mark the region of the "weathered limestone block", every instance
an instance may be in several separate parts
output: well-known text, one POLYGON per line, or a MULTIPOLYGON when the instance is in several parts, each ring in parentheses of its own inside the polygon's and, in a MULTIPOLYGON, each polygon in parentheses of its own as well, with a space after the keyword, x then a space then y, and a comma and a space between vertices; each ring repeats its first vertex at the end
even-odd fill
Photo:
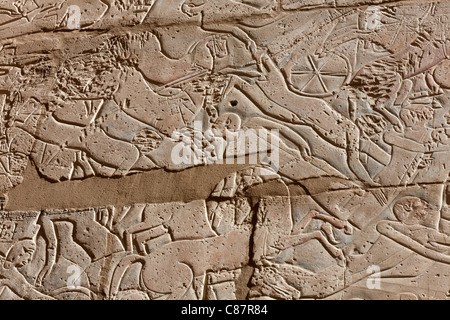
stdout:
POLYGON ((90 299, 94 300, 177 299, 446 299, 450 298, 450 154, 450 1, 327 0, 0 0, 0 299, 90 299), (38 202, 28 193, 40 192, 39 188, 48 188, 46 201, 38 202))

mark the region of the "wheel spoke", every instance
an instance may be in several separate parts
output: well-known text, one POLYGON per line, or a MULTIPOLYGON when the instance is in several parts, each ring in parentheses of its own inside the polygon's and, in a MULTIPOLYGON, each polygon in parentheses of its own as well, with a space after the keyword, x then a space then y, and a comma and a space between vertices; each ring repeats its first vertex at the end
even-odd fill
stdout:
POLYGON ((306 75, 315 74, 315 72, 311 70, 307 71, 291 71, 291 74, 294 75, 306 75))
POLYGON ((326 94, 327 93, 329 92, 329 91, 324 81, 323 80, 322 76, 320 74, 317 76, 326 94))
POLYGON ((337 85, 335 81, 340 81, 339 78, 344 79, 348 78, 348 73, 346 72, 345 60, 343 65, 339 59, 344 60, 335 54, 330 54, 323 58, 319 58, 316 62, 313 55, 308 55, 305 60, 302 59, 297 62, 300 64, 306 63, 302 67, 298 67, 304 70, 291 70, 291 76, 301 81, 300 82, 297 87, 300 91, 304 93, 321 95, 328 94, 334 90, 337 85), (314 88, 311 88, 310 92, 305 92, 310 84, 317 79, 321 85, 314 84, 314 88), (332 88, 328 88, 326 81, 328 77, 331 84, 332 88), (306 83, 300 87, 300 84, 306 79, 306 83))
POLYGON ((322 77, 323 76, 336 77, 347 77, 347 74, 345 73, 331 72, 327 73, 329 72, 321 72, 322 77))
POLYGON ((319 70, 318 71, 317 67, 314 62, 310 54, 308 57, 308 59, 313 69, 317 74, 319 70))
POLYGON ((328 63, 332 56, 333 58, 334 54, 332 55, 328 55, 330 56, 326 57, 326 59, 322 65, 318 70, 320 73, 322 70, 328 63))
POLYGON ((302 87, 300 91, 304 91, 305 88, 314 80, 315 76, 314 74, 313 74, 308 82, 302 87))

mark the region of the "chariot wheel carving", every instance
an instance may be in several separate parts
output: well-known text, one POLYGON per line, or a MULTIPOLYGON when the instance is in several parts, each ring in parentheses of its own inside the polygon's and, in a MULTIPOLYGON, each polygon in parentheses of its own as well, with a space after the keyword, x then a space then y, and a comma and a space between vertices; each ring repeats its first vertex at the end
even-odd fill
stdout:
POLYGON ((293 63, 289 73, 291 89, 302 95, 314 97, 326 97, 331 96, 337 92, 351 80, 352 70, 351 65, 347 57, 331 52, 322 56, 314 55, 308 55, 302 57, 293 63))

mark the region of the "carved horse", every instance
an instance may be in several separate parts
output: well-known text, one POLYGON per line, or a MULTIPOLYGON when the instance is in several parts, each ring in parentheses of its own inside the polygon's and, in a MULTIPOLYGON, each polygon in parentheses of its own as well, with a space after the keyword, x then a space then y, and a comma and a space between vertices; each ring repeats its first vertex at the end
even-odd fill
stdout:
MULTIPOLYGON (((294 226, 289 198, 280 197, 261 200, 257 214, 257 225, 253 227, 251 216, 246 219, 238 219, 243 223, 232 223, 229 228, 223 228, 221 233, 213 229, 214 221, 203 223, 190 224, 193 228, 190 232, 194 238, 197 233, 204 233, 203 228, 205 224, 210 226, 210 234, 215 235, 203 238, 179 240, 155 248, 147 254, 142 255, 134 254, 122 258, 113 273, 109 295, 113 300, 118 294, 122 279, 129 268, 136 263, 142 263, 141 276, 143 286, 149 293, 162 295, 169 299, 182 299, 191 287, 197 292, 201 292, 206 273, 210 271, 235 270, 249 264, 250 248, 254 247, 253 258, 253 263, 259 264, 266 260, 270 260, 272 255, 281 250, 302 244, 314 239, 318 240, 332 256, 338 259, 338 264, 346 263, 342 251, 334 246, 332 236, 324 230, 326 235, 319 231, 305 232, 306 228, 313 219, 319 219, 337 228, 344 229, 347 233, 351 233, 351 228, 347 223, 335 218, 313 210, 294 226), (252 228, 256 228, 253 235, 252 228)), ((181 216, 188 220, 192 220, 182 209, 171 213, 171 219, 179 219, 176 224, 178 229, 182 229, 181 216)), ((155 227, 149 220, 147 225, 148 229, 155 227)), ((170 228, 170 221, 161 221, 170 228)), ((141 223, 139 233, 146 229, 141 223)), ((209 213, 210 219, 214 215, 211 209, 209 213)), ((228 183, 224 182, 218 185, 224 187, 228 183)), ((251 215, 253 210, 249 209, 247 214, 251 215)), ((139 232, 136 228, 132 232, 139 232)), ((224 202, 228 205, 233 202, 224 202)))

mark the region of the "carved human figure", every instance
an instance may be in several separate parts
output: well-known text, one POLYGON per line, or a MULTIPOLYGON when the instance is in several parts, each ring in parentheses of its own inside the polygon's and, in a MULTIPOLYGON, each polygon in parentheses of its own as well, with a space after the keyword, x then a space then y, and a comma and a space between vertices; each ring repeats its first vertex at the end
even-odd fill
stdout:
POLYGON ((31 262, 35 251, 36 251, 36 243, 32 240, 21 240, 13 244, 5 257, 0 257, 0 285, 6 286, 23 299, 38 300, 54 300, 53 298, 38 291, 34 286, 29 283, 19 269, 25 266, 31 262))
POLYGON ((434 209, 423 199, 416 197, 404 197, 396 202, 394 206, 393 211, 398 221, 383 221, 378 224, 377 230, 382 234, 402 245, 430 259, 445 263, 450 264, 450 255, 447 254, 450 247, 450 236, 439 231, 440 214, 439 210, 434 209))
POLYGON ((429 123, 433 118, 434 113, 432 108, 424 105, 414 105, 410 104, 404 106, 400 112, 400 117, 403 122, 405 128, 403 134, 393 130, 387 131, 384 135, 384 141, 392 146, 392 154, 390 163, 375 177, 376 181, 385 186, 397 186, 403 184, 411 183, 420 169, 432 166, 432 163, 428 163, 425 158, 425 154, 431 154, 434 152, 446 152, 450 151, 450 146, 446 144, 433 144, 433 135, 434 129, 429 127, 429 123))
MULTIPOLYGON (((247 248, 249 248, 251 239, 249 230, 243 225, 226 228, 218 235, 201 239, 181 240, 171 242, 155 248, 147 254, 141 255, 132 254, 123 258, 117 266, 111 279, 110 298, 115 298, 119 291, 120 284, 125 273, 134 263, 141 263, 143 267, 141 272, 144 285, 149 292, 156 292, 163 295, 168 299, 179 299, 185 296, 191 287, 197 292, 203 283, 204 276, 207 271, 230 270, 240 268, 249 262, 247 248), (218 252, 230 252, 226 256, 218 252)), ((338 253, 338 249, 334 248, 320 232, 300 234, 291 234, 284 228, 286 222, 291 220, 289 209, 284 211, 280 218, 271 225, 274 235, 270 243, 261 242, 265 228, 259 229, 260 233, 255 233, 256 263, 262 263, 263 259, 268 259, 273 245, 278 250, 303 243, 313 239, 320 240, 332 254, 342 258, 338 253), (268 253, 260 256, 262 252, 268 253)), ((337 219, 312 211, 297 227, 301 231, 313 218, 322 219, 339 228, 346 228, 350 227, 337 219)), ((190 231, 194 237, 198 233, 194 229, 190 231)), ((148 222, 146 228, 151 227, 148 222)))
POLYGON ((376 230, 379 234, 377 238, 372 239, 373 244, 366 253, 348 256, 348 261, 346 273, 346 286, 350 286, 368 276, 367 269, 373 265, 379 266, 382 272, 394 276, 406 276, 405 272, 411 272, 411 276, 419 275, 434 262, 450 264, 450 257, 448 253, 450 245, 450 236, 439 231, 441 216, 439 209, 430 205, 427 201, 416 196, 404 196, 396 200, 392 210, 396 220, 381 220, 376 225, 376 230), (428 263, 420 262, 414 270, 405 271, 401 266, 402 262, 408 259, 412 259, 415 254, 428 259, 428 263), (392 241, 396 242, 398 245, 392 245, 392 241), (399 250, 399 245, 405 249, 399 250), (382 256, 389 257, 383 260, 382 256))
POLYGON ((197 15, 201 15, 202 22, 202 26, 205 30, 224 33, 229 33, 245 43, 256 59, 258 60, 257 52, 258 48, 254 40, 243 30, 239 24, 244 22, 248 17, 265 15, 276 16, 279 12, 278 0, 265 0, 261 1, 247 0, 210 0, 206 1, 186 0, 182 5, 182 9, 185 14, 191 17, 197 15), (235 19, 238 18, 237 24, 231 24, 218 21, 214 14, 221 11, 221 19, 226 22, 231 18, 235 19))
POLYGON ((314 218, 320 220, 336 228, 343 229, 348 234, 352 234, 352 227, 348 223, 329 215, 312 210, 294 225, 292 217, 292 208, 288 197, 283 198, 275 197, 261 200, 258 212, 258 220, 254 238, 254 262, 259 265, 265 264, 264 261, 273 259, 280 251, 303 244, 314 239, 319 241, 330 254, 332 256, 338 260, 339 266, 345 267, 345 258, 343 252, 333 244, 334 237, 331 236, 332 232, 328 232, 327 228, 324 229, 326 236, 320 231, 305 232, 305 231, 314 218))
POLYGON ((0 32, 0 39, 7 39, 16 36, 24 35, 45 30, 53 30, 63 28, 73 29, 72 26, 77 26, 77 28, 90 26, 101 18, 105 18, 105 14, 108 8, 107 0, 89 0, 81 2, 74 0, 22 0, 16 1, 2 0, 0 3, 0 19, 1 23, 0 32), (67 23, 68 18, 76 18, 76 24, 67 23), (81 6, 84 10, 81 16, 81 6), (70 12, 76 12, 75 16, 70 12))
MULTIPOLYGON (((192 69, 194 64, 207 71, 211 66, 207 56, 194 52, 179 60, 172 60, 164 56, 160 49, 158 40, 152 35, 145 34, 140 36, 113 38, 103 44, 107 50, 100 49, 86 52, 77 58, 67 60, 58 77, 64 84, 57 82, 55 87, 50 86, 55 92, 54 98, 62 94, 66 97, 65 101, 55 98, 48 109, 38 108, 41 115, 39 131, 25 123, 18 124, 21 128, 38 139, 40 144, 44 143, 59 147, 63 150, 83 151, 83 155, 77 154, 78 163, 85 164, 85 172, 93 172, 87 160, 82 158, 87 156, 104 165, 116 169, 119 175, 128 173, 131 169, 147 170, 157 166, 133 144, 133 136, 119 129, 129 130, 132 123, 137 136, 143 129, 170 135, 172 130, 190 121, 188 114, 196 115, 203 102, 201 95, 192 91, 192 97, 178 89, 172 89, 176 93, 171 92, 171 86, 163 87, 174 79, 192 74, 199 76, 192 69), (119 87, 117 80, 125 74, 109 64, 117 58, 110 55, 113 46, 118 54, 129 55, 133 52, 148 52, 144 57, 137 53, 133 56, 137 61, 134 69, 129 72, 130 81, 129 88, 125 83, 122 90, 113 95, 113 91, 119 87), (86 69, 77 69, 77 73, 64 73, 75 64, 85 64, 86 59, 98 61, 97 68, 102 71, 102 76, 86 73, 86 69), (136 84, 133 80, 139 83, 146 95, 136 100, 132 92, 136 91, 136 84), (95 83, 90 92, 84 92, 78 80, 95 83), (124 101, 133 101, 126 113, 119 107, 124 101), (153 73, 149 73, 149 66, 143 61, 154 61, 153 73), (181 108, 177 114, 173 114, 171 103, 175 103, 175 107, 181 108), (138 70, 141 70, 144 75, 155 87, 147 84, 138 70), (145 50, 138 46, 140 38, 145 44, 145 50), (75 103, 73 99, 84 99, 85 103, 75 103), (134 107, 134 103, 138 104, 143 110, 134 107), (159 112, 164 117, 152 116, 159 112), (112 82, 106 79, 111 76, 115 79, 112 82), (114 116, 117 124, 110 123, 114 116), (147 100, 147 104, 141 104, 142 99, 147 100), (87 114, 81 118, 76 113, 87 114), (173 70, 173 74, 168 74, 166 70, 173 70), (160 107, 167 104, 166 110, 160 107), (164 89, 155 92, 158 87, 164 89), (114 126, 114 133, 110 130, 114 126), (101 84, 97 82, 100 77, 101 84)), ((5 80, 2 89, 12 91, 25 78, 11 70, 1 78, 5 80)), ((209 52, 205 44, 202 52, 209 52)), ((61 177, 50 177, 58 181, 61 177)))
MULTIPOLYGON (((400 133, 403 129, 402 124, 397 117, 398 111, 409 96, 414 95, 430 96, 442 94, 446 81, 440 76, 448 63, 450 44, 448 37, 440 31, 444 24, 436 13, 436 4, 430 4, 421 8, 416 8, 417 18, 412 20, 403 15, 403 11, 395 7, 383 7, 371 6, 365 10, 358 10, 349 18, 350 22, 342 24, 342 28, 337 27, 333 29, 317 52, 320 56, 330 52, 345 52, 347 45, 352 44, 361 60, 353 74, 348 86, 343 89, 349 91, 356 90, 370 97, 370 104, 374 111, 384 116, 394 127, 400 133), (363 56, 373 56, 362 68, 359 64, 364 60, 363 56), (413 92, 422 84, 426 85, 418 92, 413 92), (396 37, 391 37, 394 32, 396 37)), ((353 110, 358 98, 354 97, 349 100, 349 107, 353 110)))
MULTIPOLYGON (((374 184, 372 179, 362 164, 359 158, 360 154, 360 143, 359 130, 354 123, 340 114, 336 111, 324 101, 318 99, 300 96, 290 91, 282 74, 273 61, 266 54, 263 58, 266 80, 264 81, 259 81, 254 85, 250 85, 235 76, 229 86, 229 90, 236 88, 243 92, 265 115, 282 123, 294 125, 303 125, 311 127, 319 136, 329 143, 333 145, 346 150, 347 154, 347 162, 352 172, 363 182, 369 184, 374 184), (322 122, 326 120, 326 124, 322 122)), ((372 156, 377 157, 376 152, 372 156)))
POLYGON ((116 253, 120 253, 124 252, 123 246, 119 239, 96 221, 96 212, 92 209, 86 210, 61 212, 53 211, 43 212, 40 216, 38 222, 42 229, 42 234, 46 242, 46 256, 45 263, 36 280, 36 285, 41 286, 43 282, 51 273, 56 262, 59 241, 55 226, 55 222, 62 221, 72 223, 74 227, 73 234, 74 240, 78 242, 89 256, 93 262, 98 261, 106 257, 111 256, 116 253))
POLYGON ((177 241, 166 244, 144 256, 134 254, 124 257, 117 266, 110 283, 110 298, 114 299, 117 295, 123 276, 130 266, 136 263, 142 263, 142 278, 145 288, 151 292, 156 292, 162 295, 167 299, 182 299, 191 288, 196 292, 200 291, 206 272, 224 270, 233 270, 241 268, 248 263, 248 251, 242 248, 247 248, 250 240, 250 232, 244 229, 239 230, 232 230, 223 235, 201 239, 177 241), (221 252, 229 252, 225 255, 221 252))
MULTIPOLYGON (((349 215, 349 220, 363 231, 362 235, 346 248, 349 255, 354 248, 364 253, 379 236, 376 225, 382 218, 383 211, 403 192, 403 188, 415 183, 441 183, 445 182, 446 177, 441 175, 443 169, 442 164, 447 157, 450 147, 449 143, 437 143, 436 136, 440 131, 429 126, 435 112, 431 107, 424 105, 414 105, 408 104, 401 109, 400 114, 404 129, 402 133, 398 132, 394 129, 386 131, 383 135, 384 141, 392 147, 390 159, 388 163, 373 179, 383 187, 366 192, 359 200, 364 204, 364 210, 356 209, 349 215)), ((440 195, 439 184, 433 185, 428 189, 440 195)))
POLYGON ((389 56, 378 59, 369 63, 356 73, 351 81, 350 86, 363 92, 375 100, 373 109, 387 118, 395 127, 397 131, 401 131, 402 127, 395 115, 396 113, 394 106, 401 106, 411 93, 415 84, 419 78, 418 75, 422 75, 428 87, 428 92, 422 92, 421 95, 435 95, 444 93, 435 79, 435 70, 441 70, 440 65, 449 60, 450 41, 447 39, 438 39, 432 30, 424 27, 422 32, 417 34, 414 41, 404 44, 402 49, 392 52, 389 56))
MULTIPOLYGON (((269 150, 269 141, 278 149, 276 163, 269 163, 278 174, 300 183, 304 179, 325 175, 336 177, 344 177, 340 172, 335 169, 328 163, 312 155, 310 147, 303 137, 287 126, 283 125, 272 119, 262 116, 244 120, 243 122, 237 114, 225 113, 220 116, 217 122, 213 124, 212 128, 217 137, 222 138, 225 145, 223 149, 226 150, 226 143, 232 137, 243 133, 252 131, 257 134, 253 139, 261 139, 266 142, 259 141, 259 146, 263 147, 265 142, 269 150), (275 138, 277 142, 275 146, 275 138)), ((250 135, 248 139, 252 139, 250 135)))
MULTIPOLYGON (((76 158, 74 166, 81 166, 86 175, 91 175, 97 171, 91 165, 89 159, 115 171, 112 175, 124 175, 130 172, 148 170, 159 166, 154 162, 163 163, 168 159, 156 159, 149 157, 135 141, 137 137, 154 140, 151 144, 155 150, 163 138, 168 137, 176 130, 190 125, 203 107, 211 118, 215 121, 214 107, 224 88, 229 73, 251 78, 259 76, 251 57, 234 65, 231 61, 218 61, 227 55, 230 41, 234 41, 231 36, 209 36, 198 41, 186 55, 178 59, 171 59, 162 52, 160 43, 156 36, 148 31, 122 36, 109 36, 92 39, 101 43, 98 47, 82 51, 78 56, 65 60, 62 68, 56 70, 56 85, 48 83, 52 92, 49 104, 41 103, 40 110, 39 130, 19 123, 21 128, 38 140, 35 152, 37 158, 49 146, 54 149, 59 148, 54 158, 67 157, 76 158), (89 69, 91 64, 86 65, 87 61, 95 62, 98 73, 89 69), (115 60, 119 61, 119 66, 113 65, 115 60), (86 85, 91 89, 86 91, 86 85)), ((3 76, 5 90, 11 90, 27 78, 19 73, 13 76, 11 70, 3 76)), ((71 179, 72 165, 67 159, 59 159, 66 164, 65 178, 71 179)), ((47 99, 36 92, 37 102, 47 99)), ((61 176, 50 176, 54 180, 62 180, 61 176)), ((32 92, 35 88, 31 85, 27 85, 32 92)))
POLYGON ((131 215, 139 213, 142 215, 141 222, 132 225, 126 228, 123 233, 123 240, 126 250, 130 252, 134 252, 134 244, 136 244, 138 254, 146 255, 157 248, 147 250, 146 243, 151 240, 166 235, 169 241, 175 241, 199 239, 207 238, 216 235, 209 227, 204 201, 200 200, 185 204, 172 203, 166 204, 137 204, 132 206, 126 210, 126 215, 131 215), (184 224, 183 228, 178 227, 184 224), (185 221, 191 221, 189 224, 185 221))

